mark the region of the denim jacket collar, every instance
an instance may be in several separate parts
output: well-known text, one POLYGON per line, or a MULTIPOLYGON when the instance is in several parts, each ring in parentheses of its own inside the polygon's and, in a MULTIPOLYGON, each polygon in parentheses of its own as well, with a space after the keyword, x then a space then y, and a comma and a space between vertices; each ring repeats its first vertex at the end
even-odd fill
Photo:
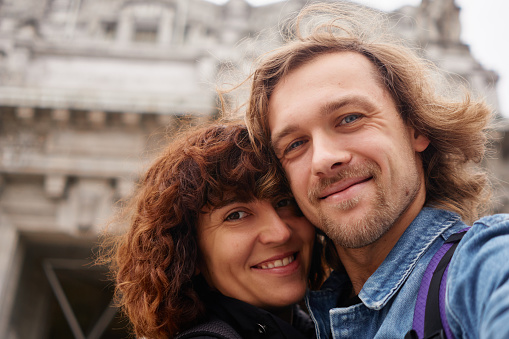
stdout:
MULTIPOLYGON (((384 261, 371 277, 367 280, 359 294, 359 298, 368 309, 379 310, 385 306, 404 284, 419 260, 436 239, 440 237, 444 240, 457 231, 454 225, 460 220, 460 216, 452 212, 431 208, 423 208, 419 214, 408 227, 384 261)), ((350 286, 349 278, 343 273, 333 272, 319 291, 309 291, 306 298, 306 302, 312 317, 316 324, 319 338, 324 334, 319 332, 330 331, 329 310, 337 307, 337 301, 346 286, 350 286)), ((350 308, 358 308, 359 305, 355 305, 350 308)))
POLYGON ((359 294, 359 298, 368 308, 378 310, 384 307, 394 294, 398 291, 410 274, 421 257, 437 238, 441 236, 444 240, 455 231, 449 230, 456 222, 460 220, 460 216, 452 212, 430 208, 423 208, 406 230, 383 262, 371 277, 367 280, 359 294))

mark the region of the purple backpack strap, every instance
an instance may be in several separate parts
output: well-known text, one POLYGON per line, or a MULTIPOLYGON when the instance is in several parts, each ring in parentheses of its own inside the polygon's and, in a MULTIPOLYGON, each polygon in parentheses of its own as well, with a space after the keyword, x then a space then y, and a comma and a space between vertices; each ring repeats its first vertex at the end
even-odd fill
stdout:
POLYGON ((405 338, 408 339, 454 338, 447 321, 445 313, 445 303, 446 281, 448 266, 456 247, 463 236, 469 228, 466 228, 450 236, 435 254, 428 265, 424 274, 418 294, 414 312, 413 329, 406 334, 405 338))

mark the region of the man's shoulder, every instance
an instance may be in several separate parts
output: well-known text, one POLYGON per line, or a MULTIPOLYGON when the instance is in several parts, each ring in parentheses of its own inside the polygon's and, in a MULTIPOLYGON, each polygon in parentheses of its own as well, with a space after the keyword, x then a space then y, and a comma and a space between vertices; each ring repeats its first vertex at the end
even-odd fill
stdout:
POLYGON ((509 214, 497 214, 483 217, 473 223, 471 228, 467 232, 460 242, 451 261, 448 280, 460 286, 463 283, 467 286, 471 284, 473 280, 479 279, 480 283, 485 286, 489 285, 491 277, 497 277, 501 271, 505 271, 509 273, 509 239, 509 214))
POLYGON ((509 214, 495 214, 491 215, 485 216, 474 222, 474 226, 477 225, 481 225, 485 227, 507 227, 509 224, 509 214))
MULTIPOLYGON (((474 238, 481 236, 500 235, 509 233, 509 214, 493 214, 484 216, 472 223, 472 226, 467 234, 462 241, 463 244, 474 238)), ((439 224, 444 230, 442 236, 445 240, 451 235, 468 226, 457 213, 448 210, 429 207, 422 208, 421 215, 425 216, 424 220, 431 224, 439 224)))
MULTIPOLYGON (((458 248, 459 252, 464 255, 471 251, 470 255, 479 256, 478 250, 485 249, 495 246, 500 246, 500 242, 505 243, 509 241, 509 214, 495 214, 482 217, 473 223, 472 226, 461 241, 458 248)), ((507 246, 507 250, 509 250, 509 246, 507 246)))
POLYGON ((470 249, 476 251, 478 250, 476 248, 484 247, 482 248, 490 247, 493 241, 500 241, 500 239, 505 239, 502 241, 507 241, 506 237, 509 237, 509 214, 494 214, 492 215, 484 216, 473 223, 472 226, 460 243, 460 249, 466 246, 465 250, 470 249))
POLYGON ((509 305, 509 298, 505 297, 509 288, 507 277, 509 276, 509 227, 509 214, 498 214, 484 217, 475 222, 460 242, 450 264, 447 279, 447 317, 453 330, 457 337, 462 337, 469 333, 478 333, 481 329, 485 330, 492 327, 489 331, 493 333, 501 329, 499 325, 504 324, 504 333, 508 333, 506 324, 509 319, 509 314, 506 310, 509 305))

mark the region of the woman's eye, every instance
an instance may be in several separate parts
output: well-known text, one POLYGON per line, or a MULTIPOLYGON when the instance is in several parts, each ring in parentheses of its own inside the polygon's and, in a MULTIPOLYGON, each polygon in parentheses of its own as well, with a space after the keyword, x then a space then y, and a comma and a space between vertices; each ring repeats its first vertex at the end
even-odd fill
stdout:
POLYGON ((293 199, 288 198, 280 200, 276 204, 276 208, 279 208, 288 206, 293 203, 292 202, 293 199))
POLYGON ((230 221, 237 220, 244 218, 247 216, 247 212, 241 211, 237 211, 230 213, 225 219, 226 221, 230 221))
POLYGON ((277 210, 281 210, 277 213, 290 213, 290 215, 295 216, 302 216, 302 213, 296 202, 294 198, 286 198, 279 200, 275 205, 275 209, 277 210))
POLYGON ((292 208, 297 206, 297 204, 294 198, 287 198, 280 200, 277 202, 275 207, 277 208, 292 207, 292 208))
POLYGON ((359 119, 362 116, 359 114, 352 114, 347 116, 341 120, 340 125, 347 124, 351 123, 359 119))

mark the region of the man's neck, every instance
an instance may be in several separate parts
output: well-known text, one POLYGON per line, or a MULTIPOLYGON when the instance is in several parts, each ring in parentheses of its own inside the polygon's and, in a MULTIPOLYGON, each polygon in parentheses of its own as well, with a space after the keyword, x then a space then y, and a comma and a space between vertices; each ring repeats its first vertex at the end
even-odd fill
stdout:
POLYGON ((358 295, 364 284, 373 273, 377 270, 396 243, 399 238, 402 234, 393 234, 399 230, 393 227, 381 238, 376 242, 370 245, 360 248, 353 249, 337 247, 337 251, 343 265, 351 281, 355 295, 358 295))
POLYGON ((351 281, 355 295, 359 294, 364 284, 383 262, 405 231, 421 210, 424 204, 424 198, 418 198, 397 220, 387 232, 379 239, 373 243, 367 246, 359 248, 345 248, 336 245, 337 252, 342 263, 351 281))

